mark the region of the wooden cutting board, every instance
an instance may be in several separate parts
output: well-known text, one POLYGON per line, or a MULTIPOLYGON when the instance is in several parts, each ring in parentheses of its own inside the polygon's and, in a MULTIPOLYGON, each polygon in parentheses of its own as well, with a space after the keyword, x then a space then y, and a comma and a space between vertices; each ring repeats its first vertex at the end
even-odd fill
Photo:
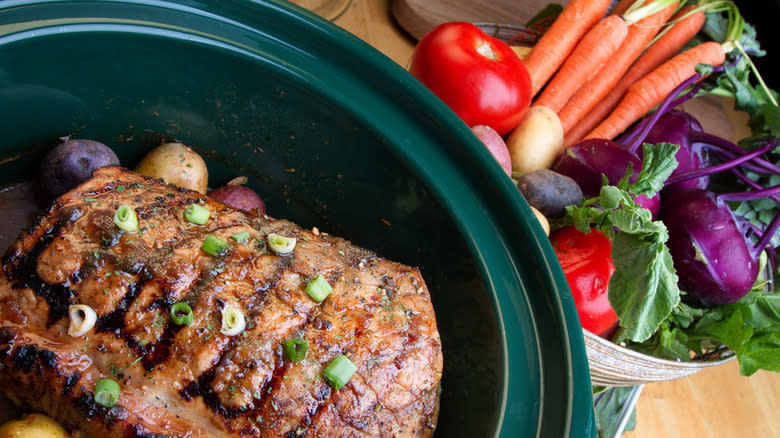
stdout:
MULTIPOLYGON (((551 0, 392 0, 391 7, 394 18, 409 34, 418 40, 434 27, 442 23, 454 21, 483 22, 500 24, 523 25, 549 4, 551 0)), ((569 0, 560 0, 556 2, 564 6, 569 0)))

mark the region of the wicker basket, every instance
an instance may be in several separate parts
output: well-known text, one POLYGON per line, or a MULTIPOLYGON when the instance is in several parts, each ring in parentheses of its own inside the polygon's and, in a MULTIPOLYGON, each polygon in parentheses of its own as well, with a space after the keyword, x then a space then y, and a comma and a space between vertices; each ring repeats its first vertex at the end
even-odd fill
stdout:
MULTIPOLYGON (((712 352, 705 356, 696 357, 687 362, 662 359, 634 351, 611 342, 588 331, 583 330, 592 383, 601 386, 634 386, 654 382, 673 380, 685 377, 707 368, 723 364, 736 358, 732 351, 725 348, 712 352)), ((510 44, 518 46, 533 46, 540 36, 538 32, 522 26, 480 22, 474 24, 487 34, 510 44)))
POLYGON ((602 338, 588 331, 583 330, 591 377, 592 385, 607 386, 633 386, 646 383, 672 380, 685 377, 704 369, 726 363, 736 358, 732 351, 726 349, 718 350, 706 356, 696 357, 689 362, 661 359, 631 350, 602 338))
POLYGON ((524 27, 515 25, 479 22, 473 24, 478 27, 488 35, 501 40, 511 45, 524 46, 529 47, 533 46, 541 35, 537 31, 524 27))

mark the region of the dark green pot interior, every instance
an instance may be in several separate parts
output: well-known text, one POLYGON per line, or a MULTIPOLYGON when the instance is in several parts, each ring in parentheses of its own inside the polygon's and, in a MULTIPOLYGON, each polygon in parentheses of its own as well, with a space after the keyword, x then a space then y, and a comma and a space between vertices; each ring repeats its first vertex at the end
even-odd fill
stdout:
POLYGON ((546 239, 524 200, 489 154, 451 112, 401 68, 346 32, 297 8, 276 1, 152 2, 105 1, 89 2, 5 1, 0 6, 0 185, 30 179, 41 156, 63 136, 96 139, 114 148, 124 165, 132 168, 145 151, 165 140, 184 141, 208 159, 211 188, 243 174, 266 201, 269 214, 344 237, 383 256, 419 268, 431 291, 442 339, 445 364, 438 437, 576 437, 594 436, 589 378, 582 337, 571 297, 546 239))

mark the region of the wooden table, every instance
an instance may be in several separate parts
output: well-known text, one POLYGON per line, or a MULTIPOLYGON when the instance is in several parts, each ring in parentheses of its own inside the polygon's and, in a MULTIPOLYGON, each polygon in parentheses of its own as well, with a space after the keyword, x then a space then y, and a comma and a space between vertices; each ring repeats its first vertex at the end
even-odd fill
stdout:
MULTIPOLYGON (((663 438, 685 437, 708 438, 744 437, 749 438, 780 438, 780 374, 759 372, 749 378, 740 376, 736 361, 726 365, 703 371, 682 380, 645 385, 637 407, 637 425, 634 431, 625 434, 625 438, 663 438)), ((344 14, 334 20, 336 24, 361 38, 398 63, 405 66, 410 58, 416 41, 404 32, 394 21, 390 12, 389 0, 353 0, 352 4, 344 14)))

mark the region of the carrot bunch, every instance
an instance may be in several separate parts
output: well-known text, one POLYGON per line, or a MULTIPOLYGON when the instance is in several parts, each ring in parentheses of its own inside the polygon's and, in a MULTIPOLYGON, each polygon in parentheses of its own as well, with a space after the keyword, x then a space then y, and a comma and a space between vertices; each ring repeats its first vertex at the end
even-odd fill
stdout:
POLYGON ((565 134, 565 147, 585 138, 614 138, 653 109, 675 88, 694 73, 698 64, 718 66, 725 62, 724 45, 714 42, 703 43, 681 51, 701 29, 705 20, 705 12, 721 10, 730 1, 702 0, 696 5, 685 5, 685 0, 621 0, 608 15, 609 0, 572 0, 525 59, 532 81, 535 105, 548 107, 558 115, 565 134))

